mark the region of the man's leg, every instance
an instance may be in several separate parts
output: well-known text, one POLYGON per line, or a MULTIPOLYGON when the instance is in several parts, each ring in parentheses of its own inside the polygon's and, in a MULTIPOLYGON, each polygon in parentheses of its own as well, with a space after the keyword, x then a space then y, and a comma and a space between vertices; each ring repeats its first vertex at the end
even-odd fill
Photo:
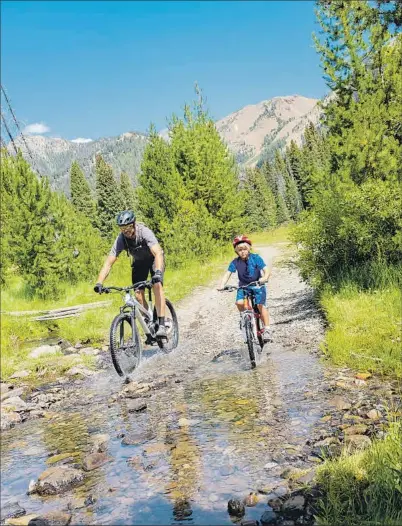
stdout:
POLYGON ((162 283, 157 283, 153 285, 153 289, 155 297, 155 304, 158 316, 159 317, 165 317, 165 313, 166 309, 165 305, 165 296, 163 287, 162 283))
MULTIPOLYGON (((149 272, 149 268, 145 268, 138 265, 133 265, 132 270, 132 283, 135 284, 146 280, 149 272)), ((145 290, 144 289, 135 291, 135 296, 137 300, 144 308, 148 310, 148 304, 145 297, 145 290)))

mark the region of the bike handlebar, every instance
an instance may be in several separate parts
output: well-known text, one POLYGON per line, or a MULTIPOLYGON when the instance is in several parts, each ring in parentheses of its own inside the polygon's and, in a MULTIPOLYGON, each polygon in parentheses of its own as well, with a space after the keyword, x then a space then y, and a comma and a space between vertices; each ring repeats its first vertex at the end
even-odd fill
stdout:
POLYGON ((253 282, 252 282, 244 286, 238 286, 238 287, 233 285, 229 286, 228 285, 226 286, 222 289, 217 289, 220 291, 228 291, 230 292, 236 290, 242 289, 246 289, 251 286, 263 286, 266 284, 261 284, 257 281, 253 282))
POLYGON ((106 287, 102 287, 101 294, 102 292, 107 294, 113 292, 111 291, 127 292, 130 290, 134 289, 135 290, 139 290, 147 288, 147 289, 151 289, 153 285, 151 281, 140 281, 142 282, 138 282, 133 285, 125 287, 118 287, 112 286, 106 287))

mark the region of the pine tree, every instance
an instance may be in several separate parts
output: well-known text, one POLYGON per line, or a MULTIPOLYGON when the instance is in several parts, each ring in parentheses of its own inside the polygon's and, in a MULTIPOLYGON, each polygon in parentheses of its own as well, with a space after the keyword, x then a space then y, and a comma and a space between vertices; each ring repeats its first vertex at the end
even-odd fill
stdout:
POLYGON ((163 222, 171 223, 178 212, 180 200, 185 198, 186 193, 182 179, 175 165, 170 144, 157 134, 153 126, 151 128, 150 139, 144 153, 136 196, 143 217, 149 227, 154 231, 156 235, 160 234, 163 222))
POLYGON ((105 238, 111 238, 116 231, 115 222, 117 214, 124 209, 124 204, 119 185, 113 175, 112 169, 104 160, 100 155, 97 155, 95 168, 96 172, 96 182, 97 208, 100 234, 105 238))
POLYGON ((137 211, 137 204, 135 195, 135 191, 128 174, 125 172, 121 172, 120 179, 120 191, 122 198, 122 204, 124 209, 128 210, 132 210, 137 211))
POLYGON ((90 187, 78 163, 74 161, 71 166, 70 179, 70 189, 71 201, 76 209, 78 211, 84 214, 91 222, 95 227, 97 223, 96 206, 91 194, 90 187))
POLYGON ((244 183, 245 197, 245 227, 247 231, 251 231, 264 230, 276 226, 276 206, 275 199, 271 190, 267 184, 264 175, 261 170, 256 168, 246 170, 244 183))

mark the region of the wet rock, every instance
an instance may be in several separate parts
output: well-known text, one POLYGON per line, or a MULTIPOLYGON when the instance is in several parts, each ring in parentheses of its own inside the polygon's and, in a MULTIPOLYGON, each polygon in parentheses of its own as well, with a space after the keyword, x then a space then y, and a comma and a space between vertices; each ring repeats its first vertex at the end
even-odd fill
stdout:
POLYGON ((5 521, 7 519, 12 518, 16 518, 25 515, 26 512, 25 509, 20 506, 18 502, 14 500, 15 501, 9 501, 4 504, 1 508, 0 513, 1 522, 5 521))
POLYGON ((83 472, 75 468, 64 466, 55 466, 44 471, 39 477, 37 482, 33 484, 30 484, 29 493, 37 493, 41 495, 54 495, 62 492, 82 482, 84 478, 83 472))
POLYGON ((17 411, 18 412, 27 410, 27 406, 26 402, 22 400, 19 396, 12 396, 4 400, 2 404, 2 408, 7 408, 13 411, 17 411))
POLYGON ((184 418, 180 418, 178 422, 178 424, 180 427, 184 427, 189 426, 190 422, 188 419, 184 418))
POLYGON ((258 521, 246 519, 247 520, 243 520, 240 522, 240 526, 258 526, 258 521))
POLYGON ((242 518, 245 514, 245 507, 243 503, 240 500, 236 499, 230 499, 228 502, 228 512, 230 516, 242 518))
POLYGON ((67 526, 71 521, 72 516, 68 513, 56 511, 52 511, 40 515, 29 521, 28 526, 67 526))
POLYGON ((347 435, 363 435, 367 432, 368 428, 369 427, 363 424, 356 424, 358 425, 353 425, 344 429, 344 434, 347 435))
POLYGON ((83 469, 86 471, 91 471, 100 467, 106 463, 112 460, 113 459, 104 453, 92 453, 85 457, 85 458, 83 462, 83 469))
POLYGON ((332 444, 336 444, 340 442, 339 441, 336 437, 328 437, 324 439, 319 441, 314 444, 315 447, 324 447, 332 444))
POLYGON ((381 418, 382 416, 381 412, 376 409, 373 409, 366 413, 367 418, 368 418, 372 420, 377 420, 381 418))
POLYGON ((94 453, 101 453, 106 451, 110 439, 110 435, 106 434, 97 434, 91 436, 90 439, 92 443, 92 447, 91 452, 94 453))
POLYGON ((267 496, 267 504, 275 511, 279 511, 282 505, 282 501, 274 491, 267 496))
POLYGON ((88 347, 80 350, 79 354, 82 355, 86 355, 95 356, 99 354, 101 350, 90 347, 88 347))
POLYGON ((21 417, 18 413, 11 411, 7 411, 3 410, 1 411, 0 424, 1 431, 9 429, 22 421, 21 417))
POLYGON ((13 390, 14 386, 13 384, 10 384, 2 382, 0 384, 0 394, 2 395, 11 390, 13 390))
POLYGON ((370 446, 371 445, 371 441, 369 437, 365 435, 348 435, 346 436, 345 437, 345 442, 351 450, 359 450, 364 449, 370 446))
POLYGON ((6 525, 15 526, 28 526, 29 522, 33 519, 37 517, 37 515, 35 514, 28 514, 30 515, 26 515, 15 518, 12 518, 6 519, 5 523, 6 525))
POLYGON ((276 514, 273 510, 266 510, 261 517, 260 521, 262 526, 265 526, 278 524, 278 518, 276 514))
POLYGON ((137 445, 145 443, 150 441, 154 439, 156 436, 154 433, 150 432, 142 432, 138 433, 130 433, 124 436, 122 443, 124 445, 137 445))
POLYGON ((253 507, 257 505, 258 503, 258 496, 256 493, 252 492, 251 491, 247 497, 245 497, 244 502, 245 506, 249 507, 253 507))
POLYGON ((291 497, 285 501, 282 507, 282 513, 285 518, 294 519, 298 518, 299 516, 303 514, 305 503, 305 497, 302 495, 297 495, 291 497))
POLYGON ((95 374, 94 372, 84 367, 81 367, 75 366, 71 368, 70 368, 65 374, 70 377, 75 376, 85 376, 83 377, 91 376, 95 374))
POLYGON ((127 402, 127 406, 129 413, 135 412, 139 412, 143 411, 148 408, 147 407, 147 403, 143 400, 139 399, 135 400, 128 400, 127 402))
POLYGON ((343 420, 350 421, 354 421, 352 422, 358 423, 363 421, 363 419, 361 416, 355 415, 348 413, 347 413, 343 415, 343 420))
POLYGON ((34 349, 30 352, 28 356, 31 358, 37 358, 41 356, 48 355, 52 355, 57 353, 61 351, 61 349, 59 345, 43 345, 34 349))
POLYGON ((321 458, 317 456, 309 455, 307 458, 307 459, 309 462, 320 463, 322 462, 322 458, 321 458))
POLYGON ((277 462, 268 462, 268 463, 264 465, 264 469, 271 470, 274 468, 275 468, 279 465, 278 464, 277 462))
POLYGON ((220 475, 224 477, 231 476, 229 475, 233 474, 234 470, 233 466, 229 465, 224 465, 226 466, 222 466, 219 470, 220 475))
POLYGON ((336 395, 328 402, 330 405, 334 407, 338 410, 347 410, 351 408, 351 404, 348 402, 342 397, 338 395, 336 395))
POLYGON ((285 484, 277 485, 274 489, 274 493, 280 498, 284 497, 289 494, 289 490, 290 491, 288 486, 286 482, 285 484))

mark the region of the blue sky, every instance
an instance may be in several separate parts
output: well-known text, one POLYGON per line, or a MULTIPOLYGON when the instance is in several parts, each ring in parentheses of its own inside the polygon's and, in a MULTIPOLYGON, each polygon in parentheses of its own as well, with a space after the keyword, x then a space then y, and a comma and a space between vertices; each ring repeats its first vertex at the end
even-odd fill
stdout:
POLYGON ((194 99, 194 81, 198 82, 206 97, 208 107, 213 118, 218 119, 246 105, 276 96, 296 94, 319 98, 327 92, 322 76, 318 56, 313 47, 311 33, 318 30, 314 14, 314 3, 309 1, 168 2, 92 1, 22 1, 2 0, 1 80, 8 92, 19 120, 30 125, 41 123, 49 128, 48 135, 68 138, 114 136, 130 130, 146 131, 152 121, 158 129, 166 128, 166 120, 173 112, 181 114, 184 103, 194 99))

